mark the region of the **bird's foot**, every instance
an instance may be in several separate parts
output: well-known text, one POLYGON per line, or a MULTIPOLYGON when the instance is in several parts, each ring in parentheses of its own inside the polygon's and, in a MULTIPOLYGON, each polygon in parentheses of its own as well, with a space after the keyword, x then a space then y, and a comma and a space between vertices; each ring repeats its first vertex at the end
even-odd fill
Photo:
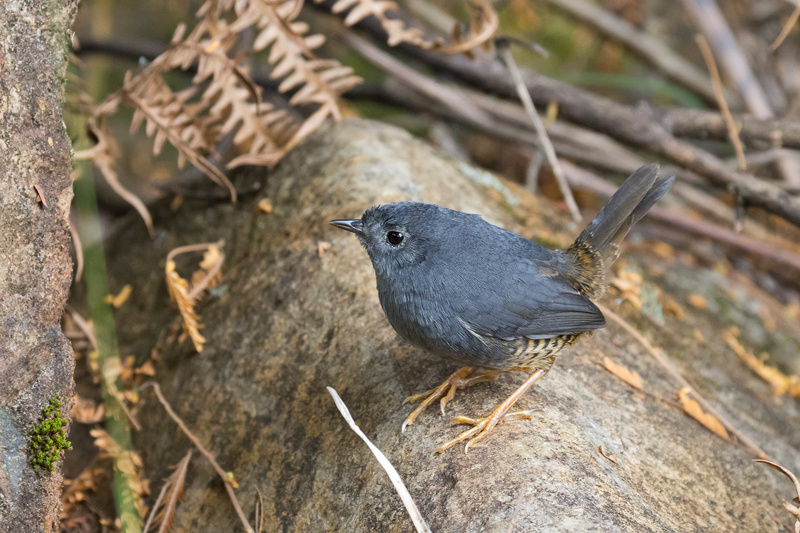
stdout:
POLYGON ((412 424, 421 413, 434 402, 439 398, 442 414, 444 414, 446 404, 454 397, 456 390, 470 386, 479 383, 496 380, 499 374, 504 371, 485 369, 477 369, 473 367, 463 367, 451 375, 446 381, 436 388, 409 397, 405 401, 411 403, 415 403, 421 401, 420 405, 408 416, 402 425, 402 432, 408 426, 412 424))
POLYGON ((453 446, 465 441, 468 441, 465 447, 465 453, 468 453, 469 448, 486 437, 495 427, 501 421, 530 420, 535 412, 541 409, 534 409, 509 413, 504 413, 500 412, 502 406, 496 409, 488 417, 477 419, 461 416, 452 419, 450 423, 457 424, 468 424, 474 427, 462 433, 457 437, 443 444, 435 452, 441 453, 453 446))

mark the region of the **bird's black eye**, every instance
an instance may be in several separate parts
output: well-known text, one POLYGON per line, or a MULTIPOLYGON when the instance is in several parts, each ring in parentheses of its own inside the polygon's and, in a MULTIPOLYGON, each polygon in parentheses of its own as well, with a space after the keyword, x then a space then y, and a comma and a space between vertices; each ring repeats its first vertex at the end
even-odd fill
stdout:
POLYGON ((395 245, 399 245, 403 241, 404 237, 402 233, 395 231, 391 231, 387 233, 387 240, 390 244, 395 245))

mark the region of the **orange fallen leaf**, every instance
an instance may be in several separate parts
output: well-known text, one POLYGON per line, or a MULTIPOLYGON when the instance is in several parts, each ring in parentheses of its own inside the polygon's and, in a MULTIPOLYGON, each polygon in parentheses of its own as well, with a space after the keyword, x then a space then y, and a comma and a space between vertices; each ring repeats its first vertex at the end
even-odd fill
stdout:
POLYGON ((686 387, 679 391, 678 398, 684 411, 690 416, 705 426, 706 428, 722 437, 727 439, 729 435, 727 431, 720 421, 716 417, 709 413, 705 413, 697 402, 689 397, 690 388, 686 387))
POLYGON ((176 194, 178 195, 175 195, 170 203, 169 208, 172 212, 176 212, 181 206, 184 200, 184 196, 180 194, 176 194))
POLYGON ((676 301, 662 292, 664 301, 663 306, 664 312, 670 314, 674 315, 678 320, 682 321, 685 319, 686 313, 682 306, 676 301))
POLYGON ((693 331, 693 336, 698 342, 702 342, 705 340, 703 335, 701 331, 699 329, 695 328, 693 331))
POLYGON ((331 248, 331 243, 329 242, 323 241, 319 241, 317 244, 317 253, 319 258, 322 258, 325 253, 325 252, 331 248))
POLYGON ((701 309, 708 309, 708 304, 705 298, 697 294, 690 294, 688 298, 689 304, 696 308, 701 309))
POLYGON ((651 249, 654 253, 662 258, 667 259, 673 258, 675 255, 675 251, 673 247, 668 244, 664 242, 658 242, 654 243, 651 247, 651 249))
POLYGON ((273 210, 273 206, 269 198, 263 198, 258 202, 257 207, 261 212, 266 213, 271 213, 273 210))
MULTIPOLYGON (((748 366, 760 377, 771 385, 773 389, 772 393, 777 396, 787 393, 795 397, 800 397, 800 376, 796 375, 788 376, 776 368, 768 365, 761 359, 745 349, 736 337, 733 331, 729 330, 723 333, 723 339, 729 346, 743 361, 748 366)), ((762 354, 765 359, 767 354, 762 354)))
POLYGON ((618 463, 618 462, 617 458, 613 455, 606 454, 603 449, 603 445, 598 445, 598 450, 603 457, 616 464, 618 463))
POLYGON ((112 305, 116 309, 120 308, 128 299, 132 292, 132 287, 130 284, 126 284, 117 295, 113 295, 109 294, 104 298, 104 302, 112 305))
POLYGON ((601 366, 614 375, 633 387, 639 389, 643 389, 642 377, 636 372, 614 362, 613 360, 606 356, 603 360, 601 366))

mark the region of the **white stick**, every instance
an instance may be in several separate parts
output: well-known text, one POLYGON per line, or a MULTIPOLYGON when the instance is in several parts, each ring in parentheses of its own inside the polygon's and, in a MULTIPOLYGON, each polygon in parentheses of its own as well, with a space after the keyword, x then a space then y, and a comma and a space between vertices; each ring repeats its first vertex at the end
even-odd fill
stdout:
POLYGON ((336 391, 331 387, 327 387, 328 392, 330 393, 338 409, 350 427, 367 445, 375 456, 379 463, 386 472, 398 493, 410 516, 418 533, 432 533, 414 502, 411 496, 398 473, 387 458, 366 436, 355 423, 347 407, 336 391))

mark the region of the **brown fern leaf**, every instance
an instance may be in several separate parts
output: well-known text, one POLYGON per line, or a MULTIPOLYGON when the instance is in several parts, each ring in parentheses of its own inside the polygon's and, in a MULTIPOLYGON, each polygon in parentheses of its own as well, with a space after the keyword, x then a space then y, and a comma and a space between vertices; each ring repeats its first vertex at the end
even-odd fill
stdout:
POLYGON ((466 37, 463 36, 462 27, 458 22, 454 25, 451 44, 434 46, 434 50, 444 54, 457 54, 462 53, 471 58, 474 50, 480 47, 489 49, 493 39, 499 27, 499 18, 491 4, 486 0, 475 1, 466 37))
MULTIPOLYGON (((427 50, 433 50, 445 54, 456 54, 463 53, 471 57, 474 50, 480 47, 488 48, 499 26, 499 20, 496 12, 488 0, 475 0, 470 23, 465 38, 461 24, 455 23, 452 35, 452 42, 446 45, 442 39, 431 40, 426 38, 422 29, 410 27, 402 20, 388 17, 386 12, 397 10, 397 3, 385 0, 337 0, 330 10, 337 15, 349 10, 344 20, 345 26, 352 26, 370 16, 374 16, 380 23, 387 35, 387 45, 392 46, 408 43, 427 50)), ((315 0, 318 4, 324 0, 315 0)))
POLYGON ((200 334, 199 330, 202 326, 199 321, 199 318, 194 309, 196 303, 196 299, 189 296, 189 290, 188 281, 180 276, 175 270, 176 266, 173 260, 168 260, 166 266, 166 277, 170 298, 171 300, 176 302, 183 321, 183 327, 184 331, 191 339, 197 352, 202 352, 206 339, 200 334))
POLYGON ((181 461, 174 467, 175 471, 166 479, 162 488, 145 525, 143 533, 147 533, 151 526, 158 527, 157 533, 167 533, 172 529, 176 508, 183 495, 188 466, 192 456, 192 450, 190 449, 181 461))
POLYGON ((296 90, 289 103, 293 105, 316 103, 336 120, 342 119, 337 102, 340 95, 362 81, 359 77, 352 75, 352 68, 343 66, 337 61, 316 59, 312 52, 325 41, 322 35, 305 35, 309 29, 306 23, 294 20, 302 6, 302 0, 289 0, 278 4, 270 3, 265 0, 251 0, 240 18, 245 21, 254 16, 259 33, 253 44, 254 50, 258 51, 270 48, 268 62, 275 66, 270 76, 275 79, 284 78, 277 89, 281 92, 296 90))
POLYGON ((151 237, 155 234, 151 215, 143 202, 119 182, 118 175, 114 167, 119 149, 112 135, 106 126, 105 121, 107 116, 115 112, 120 102, 119 95, 113 95, 94 109, 94 111, 87 120, 87 128, 96 141, 96 145, 88 151, 74 153, 75 159, 90 159, 95 167, 99 170, 110 187, 121 197, 137 210, 144 222, 151 237))

